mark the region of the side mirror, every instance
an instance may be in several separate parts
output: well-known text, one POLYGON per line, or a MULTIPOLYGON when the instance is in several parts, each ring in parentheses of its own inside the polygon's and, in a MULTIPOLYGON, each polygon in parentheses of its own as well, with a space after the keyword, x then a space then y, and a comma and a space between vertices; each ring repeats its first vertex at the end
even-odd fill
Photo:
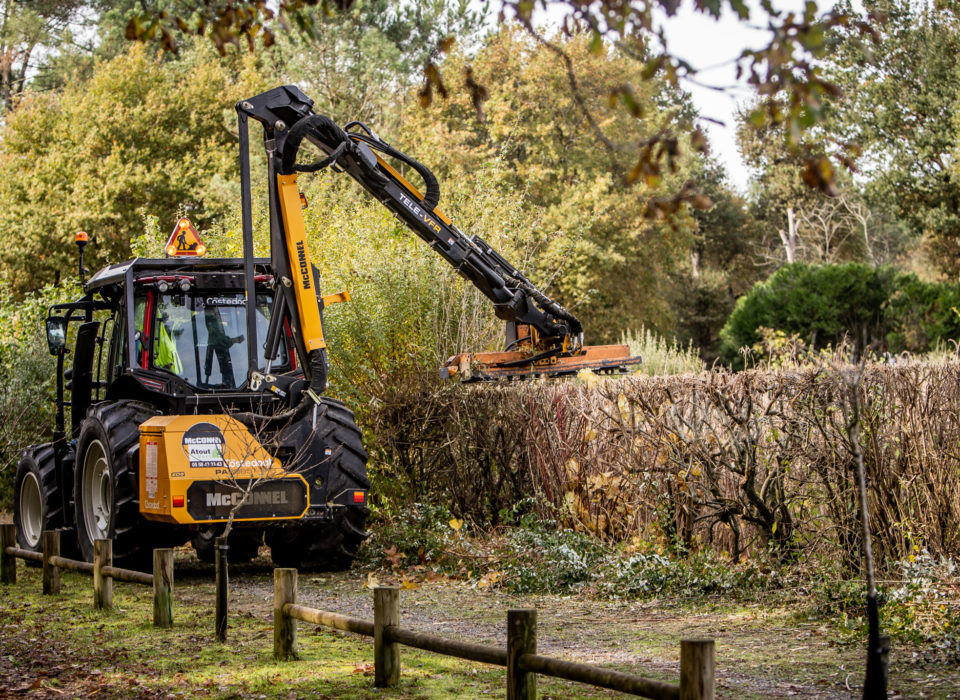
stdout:
POLYGON ((49 351, 51 355, 57 355, 61 353, 66 346, 67 322, 65 318, 61 317, 48 317, 46 320, 46 331, 49 351))

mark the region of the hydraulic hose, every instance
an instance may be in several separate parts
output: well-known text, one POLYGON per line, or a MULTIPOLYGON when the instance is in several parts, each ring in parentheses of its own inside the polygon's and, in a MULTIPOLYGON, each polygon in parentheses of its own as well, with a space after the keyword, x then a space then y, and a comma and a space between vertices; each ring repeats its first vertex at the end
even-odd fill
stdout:
POLYGON ((429 211, 433 211, 439 203, 440 195, 439 181, 429 168, 412 157, 396 149, 377 138, 362 134, 352 133, 351 135, 366 143, 372 148, 395 158, 405 163, 415 170, 423 179, 425 187, 425 192, 422 202, 423 206, 429 211))
MULTIPOLYGON (((234 413, 231 416, 246 426, 258 437, 263 431, 278 430, 295 424, 307 415, 308 411, 316 405, 310 397, 308 392, 304 391, 298 404, 291 408, 271 416, 248 412, 234 413)), ((327 374, 326 351, 322 349, 311 351, 308 355, 311 373, 309 388, 316 396, 320 396, 325 391, 327 382, 327 374)))

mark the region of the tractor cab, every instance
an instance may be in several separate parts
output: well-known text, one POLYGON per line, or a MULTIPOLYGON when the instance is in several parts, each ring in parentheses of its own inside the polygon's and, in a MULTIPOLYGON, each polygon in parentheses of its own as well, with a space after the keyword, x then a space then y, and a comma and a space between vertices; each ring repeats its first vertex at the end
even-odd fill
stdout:
MULTIPOLYGON (((46 325, 50 351, 58 357, 58 414, 64 410, 64 391, 71 391, 72 424, 77 427, 93 401, 128 399, 145 400, 165 411, 209 412, 222 411, 226 405, 261 408, 289 405, 290 387, 302 380, 286 320, 281 325, 277 357, 268 361, 262 341, 255 345, 259 350, 256 365, 264 373, 279 376, 273 391, 255 392, 249 387, 246 302, 241 259, 213 259, 191 258, 152 259, 138 258, 99 270, 84 286, 85 295, 76 301, 51 307, 46 325), (71 367, 65 367, 67 334, 76 325, 71 367)), ((255 327, 258 338, 265 338, 270 328, 274 283, 265 259, 256 261, 256 284, 255 327)))

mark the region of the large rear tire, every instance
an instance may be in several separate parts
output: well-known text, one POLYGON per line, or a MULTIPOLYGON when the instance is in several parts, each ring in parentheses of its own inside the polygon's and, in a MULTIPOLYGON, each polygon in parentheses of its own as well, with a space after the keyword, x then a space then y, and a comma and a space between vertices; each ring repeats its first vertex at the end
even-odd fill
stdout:
MULTIPOLYGON (((268 530, 266 539, 271 548, 271 557, 277 566, 319 571, 339 571, 349 569, 367 535, 365 524, 369 512, 367 506, 335 507, 333 522, 307 522, 293 526, 268 530)), ((361 432, 355 422, 354 414, 342 402, 324 397, 320 408, 315 439, 322 440, 330 451, 326 490, 328 502, 348 490, 368 490, 370 483, 366 473, 367 454, 362 445, 361 432)))
POLYGON ((139 486, 137 477, 140 424, 158 413, 151 405, 132 401, 118 401, 93 405, 82 423, 78 442, 74 486, 76 530, 81 556, 87 561, 93 560, 93 543, 95 539, 113 539, 113 562, 132 567, 147 567, 152 548, 160 545, 161 526, 144 519, 139 512, 139 486))
POLYGON ((24 452, 18 464, 15 480, 14 493, 14 522, 16 527, 17 541, 21 548, 36 552, 42 551, 42 531, 61 528, 64 524, 63 502, 55 465, 53 443, 48 443, 28 448, 24 452))

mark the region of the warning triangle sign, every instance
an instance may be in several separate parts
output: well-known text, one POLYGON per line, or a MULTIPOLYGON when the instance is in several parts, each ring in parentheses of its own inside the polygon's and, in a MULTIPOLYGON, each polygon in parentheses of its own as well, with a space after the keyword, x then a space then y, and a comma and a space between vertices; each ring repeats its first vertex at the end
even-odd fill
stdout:
POLYGON ((207 250, 206 246, 193 224, 186 218, 181 218, 177 223, 166 244, 165 248, 167 256, 203 256, 207 250))

